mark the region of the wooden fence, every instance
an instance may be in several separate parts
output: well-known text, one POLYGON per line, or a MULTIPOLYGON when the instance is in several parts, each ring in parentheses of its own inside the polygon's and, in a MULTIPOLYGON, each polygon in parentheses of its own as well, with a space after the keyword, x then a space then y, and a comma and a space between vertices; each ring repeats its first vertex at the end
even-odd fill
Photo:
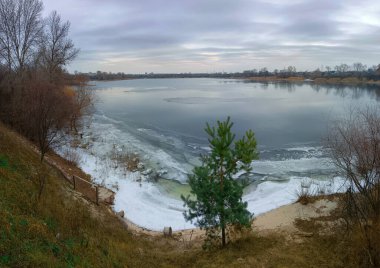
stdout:
POLYGON ((114 201, 114 192, 106 188, 79 177, 75 175, 71 175, 67 172, 59 165, 55 161, 48 157, 45 157, 46 162, 57 169, 68 182, 73 186, 74 190, 81 193, 85 197, 99 206, 100 202, 110 205, 112 205, 114 201))
POLYGON ((96 184, 90 182, 79 177, 74 175, 73 177, 72 175, 72 183, 74 190, 75 190, 82 193, 83 194, 89 199, 99 205, 99 186, 96 184))
MULTIPOLYGON (((72 184, 74 189, 88 199, 93 202, 99 205, 100 203, 108 205, 113 205, 114 203, 115 192, 107 188, 83 179, 77 176, 72 176, 69 171, 67 171, 60 165, 50 157, 46 154, 45 160, 48 164, 60 172, 64 179, 71 184, 72 184)), ((40 154, 39 150, 36 146, 24 139, 16 135, 21 143, 29 147, 38 154, 40 154)), ((4 135, 1 132, 0 135, 4 135)))

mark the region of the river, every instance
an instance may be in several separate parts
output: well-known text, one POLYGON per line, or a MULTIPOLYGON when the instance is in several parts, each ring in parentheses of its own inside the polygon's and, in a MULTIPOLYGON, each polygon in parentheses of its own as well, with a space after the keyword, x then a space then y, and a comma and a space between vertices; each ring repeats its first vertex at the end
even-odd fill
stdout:
POLYGON ((248 209, 256 215, 295 201, 301 184, 310 186, 313 192, 335 192, 344 190, 343 181, 328 156, 328 151, 324 146, 323 141, 328 132, 329 125, 353 108, 376 104, 380 94, 379 89, 364 87, 320 86, 307 83, 299 84, 277 83, 249 83, 238 79, 149 79, 97 82, 93 82, 96 96, 95 112, 90 123, 86 125, 82 143, 87 145, 75 150, 81 157, 80 166, 91 175, 96 182, 102 183, 116 191, 115 210, 124 210, 127 217, 133 222, 148 229, 161 230, 165 226, 171 226, 175 229, 192 228, 192 224, 185 221, 182 215, 183 207, 180 195, 189 193, 189 188, 186 183, 187 176, 195 165, 200 164, 199 155, 209 153, 207 137, 204 128, 206 123, 215 124, 216 120, 225 120, 229 115, 234 123, 233 130, 240 138, 248 128, 255 132, 261 159, 252 163, 252 173, 241 175, 251 183, 245 190, 243 201, 248 202, 248 209), (138 155, 141 162, 140 171, 134 172, 127 171, 114 163, 111 156, 115 154, 138 155))

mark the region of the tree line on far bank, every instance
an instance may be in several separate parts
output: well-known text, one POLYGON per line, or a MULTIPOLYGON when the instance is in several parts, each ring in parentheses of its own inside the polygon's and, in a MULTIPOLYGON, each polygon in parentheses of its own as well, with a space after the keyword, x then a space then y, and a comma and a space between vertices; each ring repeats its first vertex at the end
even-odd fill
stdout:
POLYGON ((70 23, 63 21, 58 13, 54 11, 46 18, 42 17, 43 3, 39 0, 0 0, 0 120, 19 132, 37 144, 41 152, 41 161, 44 155, 56 142, 60 132, 64 128, 78 131, 78 126, 80 119, 88 110, 91 105, 93 98, 86 85, 85 77, 76 76, 72 77, 67 74, 65 66, 77 56, 79 51, 74 45, 69 36, 70 23), (77 88, 68 87, 75 80, 77 88))
POLYGON ((275 69, 271 71, 266 67, 256 69, 246 70, 242 72, 226 72, 204 73, 158 73, 148 72, 141 74, 128 74, 121 72, 114 73, 101 71, 85 73, 80 73, 80 74, 85 76, 91 80, 116 80, 131 79, 154 78, 239 78, 262 77, 274 77, 281 78, 298 77, 306 79, 327 78, 346 78, 353 77, 357 78, 377 81, 380 80, 380 65, 374 65, 369 67, 363 63, 357 62, 350 65, 344 63, 333 67, 329 66, 323 66, 312 71, 297 71, 296 66, 289 66, 282 69, 275 69))

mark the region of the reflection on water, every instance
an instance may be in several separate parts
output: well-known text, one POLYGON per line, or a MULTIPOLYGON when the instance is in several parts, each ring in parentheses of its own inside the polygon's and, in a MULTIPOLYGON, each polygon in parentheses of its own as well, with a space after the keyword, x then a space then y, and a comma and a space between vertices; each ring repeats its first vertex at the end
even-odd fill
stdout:
POLYGON ((262 89, 274 88, 277 89, 286 89, 289 93, 293 92, 299 88, 302 88, 306 86, 310 86, 314 91, 329 94, 333 94, 339 96, 343 98, 350 97, 357 99, 364 97, 368 97, 376 99, 378 102, 380 99, 380 85, 362 84, 364 85, 354 85, 332 84, 319 84, 307 82, 304 83, 300 82, 295 83, 287 82, 258 82, 246 80, 242 80, 241 83, 259 83, 262 89))
POLYGON ((102 124, 110 124, 117 129, 120 134, 124 133, 133 139, 117 135, 112 138, 115 144, 119 143, 134 147, 137 151, 146 156, 145 163, 155 170, 166 170, 164 178, 184 182, 194 166, 199 164, 199 155, 208 152, 208 142, 204 129, 206 121, 212 124, 217 120, 222 120, 230 115, 234 123, 233 130, 239 137, 248 129, 254 129, 260 152, 260 160, 255 163, 252 179, 286 180, 293 176, 319 178, 323 176, 332 176, 335 172, 330 163, 326 163, 327 155, 321 141, 326 134, 329 122, 344 114, 350 108, 376 104, 380 96, 380 88, 373 86, 349 86, 317 85, 310 83, 260 83, 229 79, 143 79, 137 80, 96 82, 97 95, 100 102, 96 105, 97 111, 96 122, 102 124))
MULTIPOLYGON (((375 104, 379 100, 380 90, 374 86, 349 86, 317 85, 309 83, 260 83, 241 80, 211 79, 143 79, 122 81, 97 82, 96 86, 98 99, 96 122, 102 124, 110 124, 117 129, 119 134, 112 137, 113 143, 132 147, 146 157, 145 163, 154 170, 166 171, 162 178, 184 182, 194 166, 199 164, 199 155, 208 152, 208 143, 204 128, 206 122, 214 123, 231 115, 234 125, 233 130, 239 137, 248 129, 254 129, 260 152, 260 160, 254 164, 253 180, 287 180, 290 176, 320 178, 324 176, 330 177, 336 173, 329 162, 321 141, 326 134, 329 122, 346 112, 348 108, 375 104), (133 139, 120 136, 123 132, 133 139)), ((171 183, 162 182, 162 190, 171 183)))
MULTIPOLYGON (((260 148, 280 148, 303 144, 315 145, 320 143, 321 138, 325 135, 328 122, 344 112, 347 108, 372 104, 380 99, 380 89, 374 86, 346 86, 318 85, 307 83, 251 83, 241 80, 211 79, 143 79, 137 80, 102 82, 97 82, 98 96, 101 101, 97 106, 99 114, 103 114, 110 118, 121 122, 126 131, 147 130, 134 133, 151 142, 157 142, 157 136, 163 135, 186 141, 189 145, 189 152, 191 148, 207 146, 207 138, 203 130, 206 122, 211 122, 231 116, 235 124, 234 129, 238 136, 243 134, 249 128, 254 129, 260 148)), ((169 147, 173 144, 167 141, 169 147)))

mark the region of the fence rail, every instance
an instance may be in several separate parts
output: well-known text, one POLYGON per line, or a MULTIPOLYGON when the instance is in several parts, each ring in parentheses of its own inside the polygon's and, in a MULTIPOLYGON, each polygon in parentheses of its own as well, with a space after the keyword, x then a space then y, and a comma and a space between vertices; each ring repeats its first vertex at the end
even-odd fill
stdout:
POLYGON ((74 190, 78 191, 85 195, 86 196, 92 201, 99 205, 99 187, 98 185, 81 178, 77 176, 73 175, 72 178, 72 182, 74 190))
POLYGON ((75 175, 72 175, 67 172, 58 164, 54 160, 49 157, 45 157, 46 162, 57 169, 68 182, 73 186, 74 190, 80 193, 89 200, 93 202, 99 206, 100 202, 107 204, 112 205, 114 201, 114 192, 106 188, 75 175))

